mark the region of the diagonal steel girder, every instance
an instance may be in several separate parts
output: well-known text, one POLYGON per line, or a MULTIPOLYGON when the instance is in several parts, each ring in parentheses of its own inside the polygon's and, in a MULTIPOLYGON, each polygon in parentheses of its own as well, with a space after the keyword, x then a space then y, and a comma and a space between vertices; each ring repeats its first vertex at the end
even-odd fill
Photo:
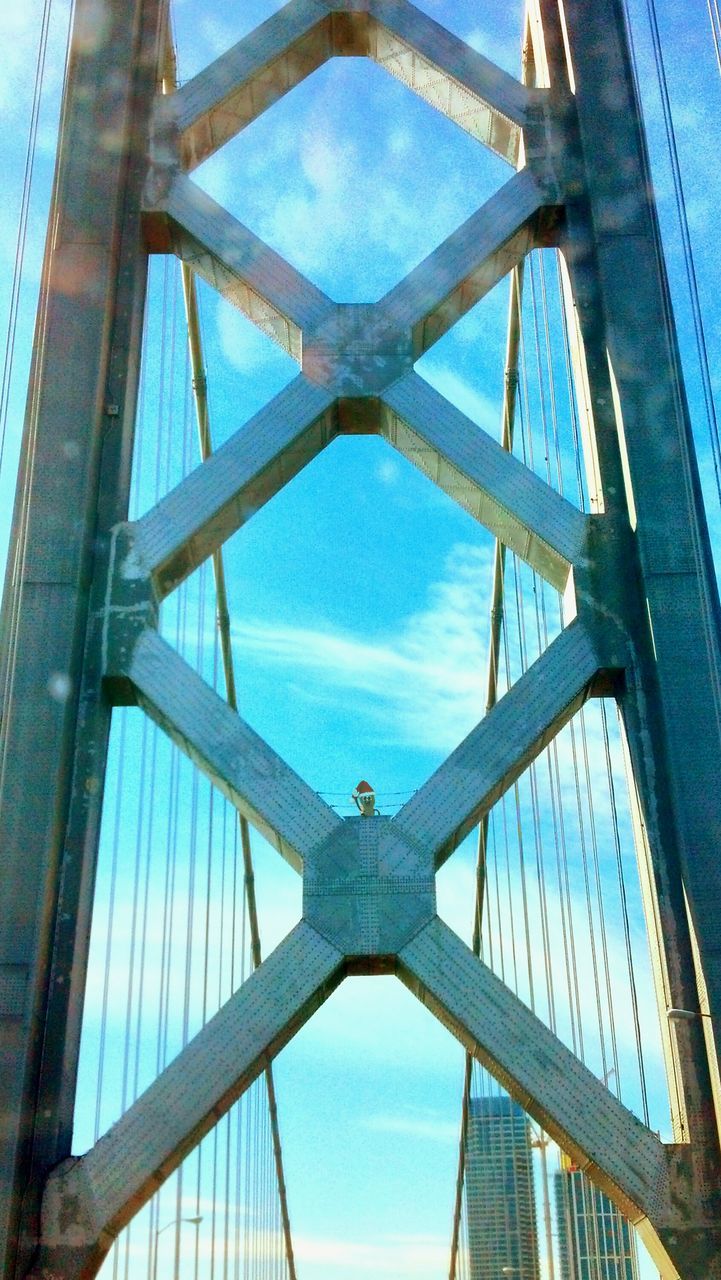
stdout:
POLYGON ((381 432, 402 454, 497 537, 561 592, 566 588, 570 567, 581 560, 589 526, 587 517, 472 422, 414 371, 394 384, 383 394, 381 410, 381 432))
POLYGON ((242 313, 300 364, 302 357, 302 331, 316 325, 333 305, 324 293, 183 174, 177 174, 146 217, 153 246, 174 254, 242 313))
POLYGON ((398 328, 411 331, 414 358, 418 359, 525 257, 538 241, 537 225, 539 213, 555 201, 553 192, 548 192, 529 168, 524 168, 512 177, 473 214, 386 295, 379 304, 393 319, 398 328))
MULTIPOLYGON (((319 929, 304 919, 89 1152, 60 1166, 48 1179, 43 1203, 41 1248, 33 1276, 85 1280, 94 1275, 116 1235, 350 971, 378 972, 377 958, 358 956, 359 935, 348 929, 344 948, 324 936, 322 910, 315 900, 319 929)), ((394 954, 386 955, 381 971, 394 973, 508 1089, 509 1091, 614 1199, 637 1226, 660 1264, 670 1261, 663 1242, 678 1243, 688 1207, 669 1177, 676 1151, 667 1147, 613 1096, 556 1036, 438 919, 432 906, 410 938, 400 938, 394 954)), ((367 830, 360 819, 340 825, 359 836, 367 830)), ((333 913, 335 886, 323 905, 333 913)))
POLYGON ((119 577, 149 576, 160 599, 173 590, 327 445, 337 432, 333 397, 300 375, 233 435, 230 439, 132 526, 132 546, 127 560, 118 565, 119 577))
POLYGON ((396 815, 392 823, 415 844, 431 855, 436 868, 440 867, 479 821, 588 699, 593 681, 602 665, 593 639, 582 623, 576 619, 555 639, 396 815))
POLYGON ((557 193, 553 185, 541 180, 527 167, 512 177, 454 232, 375 305, 336 304, 187 177, 177 173, 148 187, 145 215, 146 234, 151 251, 173 252, 301 364, 306 343, 332 313, 363 313, 367 325, 371 313, 378 327, 410 341, 410 357, 418 359, 524 258, 539 240, 539 219, 556 205, 557 193))
POLYGON ((625 1107, 523 1002, 437 917, 423 927, 399 952, 397 973, 403 982, 495 1077, 511 1095, 612 1199, 638 1230, 656 1264, 668 1274, 677 1274, 676 1267, 686 1261, 689 1238, 686 1227, 691 1217, 692 1197, 678 1176, 682 1163, 680 1149, 666 1145, 625 1107))
MULTIPOLYGON (((264 504, 329 444, 342 429, 340 406, 330 394, 300 375, 295 380, 139 520, 128 526, 130 547, 114 566, 117 582, 148 577, 158 598, 164 598, 231 536, 264 504)), ((366 429, 375 429, 485 526, 562 592, 566 588, 570 569, 583 557, 590 521, 414 373, 396 383, 369 412, 366 429)))
POLYGON ((521 130, 530 109, 543 94, 529 89, 404 0, 370 0, 363 4, 329 0, 294 0, 179 89, 172 98, 158 103, 158 114, 164 126, 171 122, 179 134, 182 163, 187 170, 196 167, 333 56, 366 56, 511 164, 517 163, 521 130))
POLYGON ((138 704, 198 766, 296 871, 301 871, 305 854, 319 841, 332 836, 342 820, 242 718, 153 630, 147 627, 136 640, 124 674, 133 686, 138 704))
POLYGON ((118 1231, 132 1218, 182 1160, 212 1128, 332 992, 344 976, 342 954, 303 920, 211 1019, 109 1131, 80 1159, 69 1160, 52 1174, 47 1184, 43 1204, 42 1244, 33 1274, 38 1277, 61 1277, 65 1280, 82 1280, 94 1276, 118 1231))

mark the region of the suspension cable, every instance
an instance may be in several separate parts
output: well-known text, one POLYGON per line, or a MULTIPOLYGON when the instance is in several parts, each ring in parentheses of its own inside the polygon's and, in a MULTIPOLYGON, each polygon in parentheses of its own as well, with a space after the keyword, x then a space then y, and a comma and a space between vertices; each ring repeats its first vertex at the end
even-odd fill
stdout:
MULTIPOLYGON (((201 456, 204 461, 212 454, 212 444, 209 421, 209 411, 195 279, 191 268, 182 262, 181 274, 185 304, 193 389, 201 456)), ((226 580, 222 550, 218 548, 212 557, 217 609, 216 621, 221 647, 222 663, 228 706, 238 711, 237 693, 232 650, 226 580)), ((272 1067, 269 1063, 264 1072, 266 1084, 271 1133, 289 1275, 289 1280, 296 1280, 296 1274, 281 1143, 276 1093, 272 1067)), ((238 817, 250 933, 252 965, 255 970, 261 965, 262 956, 249 825, 244 816, 239 813, 238 817)))
MULTIPOLYGON (((502 415, 501 444, 509 452, 512 448, 518 384, 518 359, 523 269, 522 262, 511 273, 509 312, 502 415)), ((498 692, 498 674, 503 616, 505 546, 497 539, 495 545, 491 600, 489 653, 487 670, 486 713, 496 703, 498 692)), ((456 1280, 465 1178, 465 1163, 473 1057, 467 1052, 465 1063, 461 1123, 449 1270, 449 1280, 456 1280)), ((476 868, 476 886, 472 946, 475 955, 480 955, 486 880, 486 851, 490 816, 485 814, 480 824, 476 868)))

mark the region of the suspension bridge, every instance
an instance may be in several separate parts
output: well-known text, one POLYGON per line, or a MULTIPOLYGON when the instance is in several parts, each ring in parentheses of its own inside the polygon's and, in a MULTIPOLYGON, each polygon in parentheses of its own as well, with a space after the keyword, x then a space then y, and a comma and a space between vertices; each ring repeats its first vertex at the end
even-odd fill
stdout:
POLYGON ((719 605, 713 559, 721 498, 721 455, 711 357, 716 318, 705 297, 682 136, 695 95, 719 84, 721 15, 715 0, 680 19, 655 0, 530 0, 525 12, 404 0, 259 0, 237 16, 209 3, 203 16, 157 0, 44 2, 11 48, 22 50, 15 259, 7 267, 0 471, 9 546, 0 638, 2 894, 2 1274, 8 1280, 102 1276, 315 1280, 365 1274, 561 1280, 714 1280, 721 1275, 719 869, 719 605), (653 170, 666 176, 674 277, 668 286, 641 107, 649 120, 653 170), (373 816, 360 815, 351 798, 361 776, 374 784, 373 816), (33 231, 47 204, 45 262, 35 270, 33 231), (690 83, 681 103, 672 77, 681 39, 690 83))

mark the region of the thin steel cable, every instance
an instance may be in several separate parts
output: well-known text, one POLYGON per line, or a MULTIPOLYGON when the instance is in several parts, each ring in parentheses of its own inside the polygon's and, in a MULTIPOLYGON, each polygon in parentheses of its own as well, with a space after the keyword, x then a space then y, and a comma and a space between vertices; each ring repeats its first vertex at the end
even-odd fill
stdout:
POLYGON ((613 774, 607 716, 605 702, 601 703, 601 715, 607 782, 612 814, 612 827, 619 889, 622 911, 622 922, 628 979, 632 1008, 635 1045, 639 1075, 644 1121, 650 1127, 650 1120, 647 1085, 639 1011, 638 995, 632 944, 626 885, 621 846, 618 813, 613 774))
POLYGON ((707 0, 707 6, 711 28, 713 45, 718 69, 721 75, 721 12, 719 8, 718 0, 707 0))
POLYGON ((685 193, 672 110, 662 42, 658 22, 655 0, 646 0, 646 7, 651 31, 655 65, 661 99, 667 146, 672 172, 678 223, 681 235, 687 284, 690 300, 708 431, 711 440, 717 495, 721 503, 721 438, 711 375, 705 324, 700 299, 697 274, 690 231, 685 193))
MULTIPOLYGON (((507 345, 504 375, 504 392, 501 431, 501 445, 508 450, 512 448, 518 381, 517 369, 519 325, 523 275, 522 263, 511 272, 507 345)), ((494 563, 491 602, 489 650, 487 679, 486 712, 494 705, 497 697, 498 656, 503 626, 503 592, 505 549, 497 539, 494 551, 494 563)), ((461 1127, 449 1266, 449 1280, 453 1280, 456 1274, 465 1177, 465 1150, 472 1064, 471 1055, 466 1056, 461 1115, 461 1127)), ((476 884, 472 948, 475 954, 481 956, 486 876, 486 858, 489 815, 481 820, 476 867, 476 884)), ((496 862, 496 900, 500 917, 500 903, 496 862)), ((503 949, 501 944, 501 967, 504 971, 503 949)), ((495 825, 492 833, 495 860, 495 825)))
POLYGON ((2 374, 0 381, 0 475, 2 471, 7 434, 8 413, 22 285, 37 144, 37 137, 44 84, 46 59, 53 0, 44 0, 36 58, 32 100, 23 175, 20 209, 15 247, 9 313, 5 343, 2 374))
POLYGON ((103 975, 103 986, 101 1004, 95 1111, 93 1134, 93 1141, 97 1143, 101 1130, 101 1121, 107 1033, 108 1009, 109 1005, 115 895, 117 891, 120 839, 120 824, 122 787, 126 754, 125 749, 127 722, 127 711, 123 708, 121 712, 118 754, 117 781, 115 796, 115 812, 113 828, 108 906, 108 919, 105 936, 103 975))
MULTIPOLYGON (((194 275, 184 263, 181 269, 188 334, 188 346, 201 457, 205 461, 212 453, 207 384, 203 358, 201 329, 194 275)), ((228 705, 237 712, 238 706, 223 555, 218 549, 212 557, 217 603, 217 627, 221 645, 222 663, 228 705)), ((269 1063, 264 1072, 270 1117, 274 1155, 290 1280, 296 1280, 295 1264, 282 1154, 276 1094, 272 1068, 269 1063)), ((252 969, 258 968, 263 961, 255 889, 255 878, 249 827, 246 818, 238 815, 251 945, 252 969)))

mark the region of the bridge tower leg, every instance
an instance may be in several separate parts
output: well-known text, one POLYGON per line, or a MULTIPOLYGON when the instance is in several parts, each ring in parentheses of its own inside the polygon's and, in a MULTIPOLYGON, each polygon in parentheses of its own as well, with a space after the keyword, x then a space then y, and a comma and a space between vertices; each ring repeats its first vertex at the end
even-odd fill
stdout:
POLYGON ((157 0, 107 0, 101 25, 92 0, 78 0, 2 624, 2 803, 0 1237, 2 1276, 91 1277, 121 1227, 348 972, 391 970, 426 1002, 637 1223, 668 1280, 721 1280, 718 1063, 721 1040, 721 863, 719 610, 620 0, 533 0, 529 12, 537 86, 525 89, 402 0, 291 0, 285 11, 151 114, 163 35, 157 0), (574 615, 558 639, 391 822, 344 823, 157 637, 157 602, 335 435, 358 428, 382 434, 417 464, 478 496, 479 518, 572 600, 574 615), (111 701, 131 698, 162 725, 305 877, 303 922, 99 1143, 79 1160, 67 1163, 111 701), (611 677, 623 717, 676 1133, 667 1147, 630 1115, 436 918, 433 874, 459 842, 599 683, 611 677), (333 55, 369 56, 402 78, 430 66, 477 108, 476 134, 521 169, 496 197, 373 308, 335 305, 198 191, 185 173, 277 97, 333 55), (144 233, 152 249, 185 256, 278 338, 303 367, 296 383, 134 526, 126 520, 146 268, 144 233), (556 242, 565 256, 579 386, 587 387, 585 429, 593 516, 583 517, 463 418, 413 372, 413 361, 530 249, 556 242), (182 1080, 184 1101, 171 1123, 160 1124, 182 1080))
POLYGON ((140 228, 140 197, 146 169, 148 121, 157 81, 159 5, 153 0, 77 0, 23 441, 2 619, 0 666, 4 691, 0 770, 2 861, 0 925, 0 1272, 5 1278, 26 1272, 37 1236, 39 1196, 46 1172, 70 1151, 76 1071, 110 707, 101 695, 96 592, 108 548, 108 530, 127 513, 147 259, 140 228))

